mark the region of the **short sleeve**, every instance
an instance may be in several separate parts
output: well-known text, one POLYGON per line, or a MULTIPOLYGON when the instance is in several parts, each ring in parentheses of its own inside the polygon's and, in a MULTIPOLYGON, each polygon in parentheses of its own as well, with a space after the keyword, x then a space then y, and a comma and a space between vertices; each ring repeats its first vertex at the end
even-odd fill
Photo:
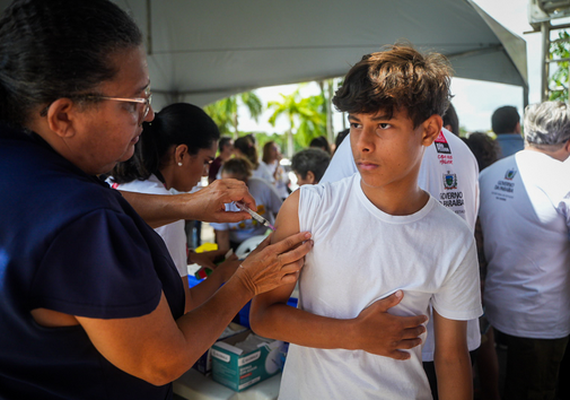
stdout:
POLYGON ((439 314, 446 318, 456 320, 469 320, 474 319, 482 315, 481 296, 480 282, 475 240, 473 239, 468 250, 458 264, 456 268, 452 268, 439 291, 432 297, 432 305, 439 314))
POLYGON ((148 314, 156 308, 161 297, 162 285, 155 270, 153 257, 149 247, 135 223, 129 216, 109 210, 96 210, 76 220, 60 231, 50 245, 41 263, 31 289, 31 297, 34 308, 43 307, 68 314, 94 318, 119 318, 134 317, 148 314))

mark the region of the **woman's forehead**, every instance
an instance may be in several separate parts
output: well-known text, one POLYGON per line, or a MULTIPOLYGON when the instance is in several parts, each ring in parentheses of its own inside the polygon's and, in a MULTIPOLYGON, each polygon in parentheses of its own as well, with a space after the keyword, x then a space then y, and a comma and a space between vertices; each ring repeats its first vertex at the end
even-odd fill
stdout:
POLYGON ((119 92, 109 93, 105 94, 118 96, 133 97, 141 96, 150 86, 150 80, 148 70, 146 55, 143 47, 139 46, 117 52, 110 57, 110 62, 115 64, 117 72, 115 76, 112 80, 103 82, 101 87, 105 89, 112 89, 119 92))

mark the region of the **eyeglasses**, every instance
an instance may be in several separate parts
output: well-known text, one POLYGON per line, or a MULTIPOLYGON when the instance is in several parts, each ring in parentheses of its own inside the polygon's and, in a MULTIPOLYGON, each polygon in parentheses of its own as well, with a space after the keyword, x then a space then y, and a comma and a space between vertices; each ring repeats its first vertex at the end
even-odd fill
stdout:
POLYGON ((86 97, 92 98, 115 101, 131 103, 138 104, 143 104, 144 106, 142 118, 143 121, 147 116, 151 107, 152 95, 151 90, 149 85, 144 92, 146 97, 142 98, 125 98, 95 95, 86 97))
MULTIPOLYGON (((150 110, 152 99, 152 95, 151 91, 150 86, 147 86, 144 91, 146 97, 142 98, 126 98, 116 97, 97 95, 82 95, 68 96, 71 98, 78 99, 88 99, 109 100, 114 101, 125 102, 135 104, 143 104, 144 106, 141 120, 144 120, 147 116, 150 110)), ((51 104, 47 106, 41 110, 40 115, 43 117, 47 116, 48 111, 51 104)))

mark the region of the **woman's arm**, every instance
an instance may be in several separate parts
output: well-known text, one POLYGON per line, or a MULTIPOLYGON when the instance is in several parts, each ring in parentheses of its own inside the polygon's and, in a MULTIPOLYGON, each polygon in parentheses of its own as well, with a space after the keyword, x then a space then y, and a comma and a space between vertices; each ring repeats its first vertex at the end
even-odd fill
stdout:
POLYGON ((472 367, 467 345, 467 321, 461 321, 446 319, 433 310, 435 343, 435 352, 434 357, 437 379, 438 392, 440 400, 473 400, 473 384, 472 367))
MULTIPOLYGON (((315 315, 286 304, 295 286, 295 281, 253 298, 250 316, 250 322, 253 330, 260 335, 309 347, 332 349, 341 348, 353 350, 360 349, 397 359, 408 359, 410 354, 399 350, 414 347, 422 343, 418 336, 426 330, 421 324, 428 318, 424 316, 412 317, 398 317, 387 313, 387 309, 399 303, 402 297, 401 291, 385 299, 376 302, 361 312, 357 318, 342 320, 315 315)), ((277 218, 274 241, 299 231, 298 214, 299 190, 287 197, 277 218)))
POLYGON ((211 274, 205 279, 197 285, 192 288, 188 288, 188 277, 182 278, 185 285, 186 297, 186 301, 185 312, 188 312, 201 305, 207 300, 220 288, 222 284, 229 280, 239 266, 241 262, 234 254, 226 260, 213 269, 211 274))
POLYGON ((144 194, 132 192, 121 191, 122 195, 149 225, 154 228, 183 219, 211 222, 237 222, 251 218, 249 214, 243 211, 229 212, 225 211, 225 204, 234 201, 244 201, 251 209, 256 209, 255 201, 248 191, 246 186, 243 182, 233 179, 215 180, 211 185, 196 192, 169 196, 161 195, 144 194))
POLYGON ((161 385, 171 382, 187 371, 204 352, 213 344, 240 309, 255 295, 275 288, 283 284, 294 284, 303 263, 303 258, 312 246, 308 233, 301 233, 271 245, 267 239, 245 260, 228 282, 203 304, 175 321, 172 317, 168 304, 163 294, 157 308, 149 314, 139 317, 119 319, 97 319, 75 316, 76 320, 80 323, 99 352, 109 361, 122 370, 155 385, 161 385))

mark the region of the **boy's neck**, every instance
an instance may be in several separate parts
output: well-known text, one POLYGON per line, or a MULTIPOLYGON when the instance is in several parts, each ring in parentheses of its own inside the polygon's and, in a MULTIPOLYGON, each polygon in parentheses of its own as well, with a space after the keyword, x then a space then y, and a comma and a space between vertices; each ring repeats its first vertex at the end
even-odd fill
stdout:
POLYGON ((422 209, 427 203, 429 199, 429 194, 419 187, 416 181, 415 185, 401 185, 398 187, 385 187, 377 188, 368 186, 362 179, 360 184, 363 191, 369 201, 386 214, 398 216, 410 215, 415 213, 422 209))

